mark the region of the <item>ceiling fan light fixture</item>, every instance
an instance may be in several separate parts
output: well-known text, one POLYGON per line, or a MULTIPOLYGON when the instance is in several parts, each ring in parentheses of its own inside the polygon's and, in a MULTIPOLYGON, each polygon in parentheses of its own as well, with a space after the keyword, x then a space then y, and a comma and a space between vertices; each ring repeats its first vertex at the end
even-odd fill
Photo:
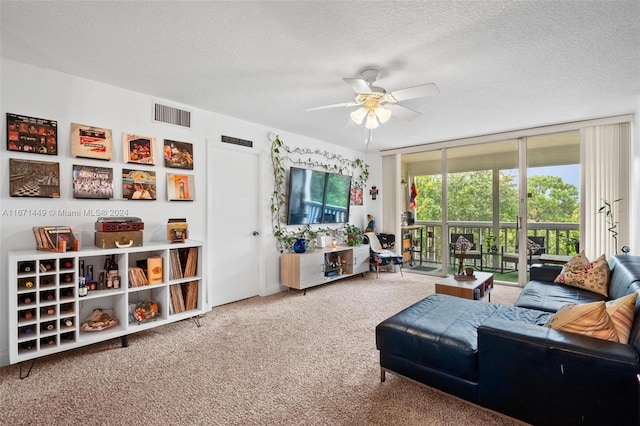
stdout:
POLYGON ((392 113, 390 109, 385 108, 382 106, 378 106, 375 110, 375 114, 380 122, 381 123, 386 123, 390 118, 392 113))
POLYGON ((357 110, 352 112, 351 114, 351 118, 355 123, 359 125, 362 124, 364 118, 367 114, 367 112, 366 108, 362 107, 357 110))
POLYGON ((374 112, 372 111, 367 114, 367 120, 365 126, 368 129, 374 129, 378 127, 379 125, 378 121, 374 112))

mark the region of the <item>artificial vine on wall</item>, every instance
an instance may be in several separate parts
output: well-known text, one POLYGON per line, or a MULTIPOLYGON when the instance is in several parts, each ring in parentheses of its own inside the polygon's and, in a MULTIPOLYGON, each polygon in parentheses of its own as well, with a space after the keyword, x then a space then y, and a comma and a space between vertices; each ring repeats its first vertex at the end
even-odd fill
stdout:
POLYGON ((319 232, 331 232, 336 230, 320 228, 314 231, 309 225, 293 230, 286 228, 287 217, 285 209, 287 201, 286 174, 287 166, 302 166, 310 168, 321 168, 329 172, 333 172, 352 176, 352 187, 364 189, 369 175, 368 165, 361 159, 350 160, 339 155, 324 151, 289 147, 277 136, 271 146, 271 156, 274 179, 274 189, 271 200, 272 225, 273 233, 277 242, 277 247, 280 253, 291 250, 293 242, 298 238, 303 238, 313 245, 319 232))

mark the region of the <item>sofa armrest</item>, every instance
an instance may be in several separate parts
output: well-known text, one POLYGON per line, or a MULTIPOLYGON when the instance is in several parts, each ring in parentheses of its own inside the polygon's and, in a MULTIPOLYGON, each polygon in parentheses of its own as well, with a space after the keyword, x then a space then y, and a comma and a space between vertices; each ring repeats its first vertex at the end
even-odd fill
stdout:
POLYGON ((633 346, 555 330, 545 327, 497 318, 490 318, 478 328, 479 400, 482 405, 534 424, 638 424, 638 354, 633 346))
POLYGON ((553 282, 562 270, 562 265, 546 264, 533 264, 530 268, 530 280, 543 281, 553 282))

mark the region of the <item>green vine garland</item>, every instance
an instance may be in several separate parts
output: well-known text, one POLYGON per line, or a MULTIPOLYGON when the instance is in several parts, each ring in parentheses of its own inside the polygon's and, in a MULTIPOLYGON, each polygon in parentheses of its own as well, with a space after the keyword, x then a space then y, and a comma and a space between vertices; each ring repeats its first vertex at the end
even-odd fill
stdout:
POLYGON ((320 228, 315 231, 308 225, 294 231, 286 228, 286 215, 284 211, 287 201, 286 184, 286 166, 297 165, 312 168, 321 168, 328 171, 352 176, 352 187, 364 189, 369 175, 368 165, 361 159, 350 160, 339 155, 324 151, 289 147, 277 136, 271 146, 271 156, 274 179, 274 189, 271 199, 272 227, 278 251, 282 253, 290 250, 294 241, 298 238, 304 238, 313 249, 318 232, 335 233, 333 229, 324 229, 320 228), (318 159, 313 161, 312 157, 318 159))

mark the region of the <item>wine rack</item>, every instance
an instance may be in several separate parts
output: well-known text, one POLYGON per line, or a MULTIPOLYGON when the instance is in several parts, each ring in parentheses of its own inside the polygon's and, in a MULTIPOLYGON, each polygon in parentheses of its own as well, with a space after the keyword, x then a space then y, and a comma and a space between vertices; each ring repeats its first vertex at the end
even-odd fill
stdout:
POLYGON ((12 364, 102 341, 125 336, 140 331, 199 315, 205 312, 204 299, 204 280, 201 274, 202 242, 188 240, 180 244, 156 243, 150 242, 141 247, 107 249, 85 248, 78 251, 57 253, 32 250, 13 251, 9 253, 9 357, 12 364), (118 288, 95 285, 83 298, 78 291, 79 278, 88 270, 98 272, 102 270, 107 256, 114 257, 120 274, 118 288), (128 270, 149 258, 160 258, 162 263, 162 282, 143 286, 130 287, 128 270), (194 249, 194 271, 192 276, 181 278, 174 277, 171 270, 171 254, 178 248, 194 249), (117 325, 101 330, 84 330, 80 324, 97 308, 103 310, 117 320, 117 325), (133 320, 130 313, 131 307, 146 300, 153 300, 159 308, 158 315, 151 322, 140 322, 133 320), (179 312, 173 309, 170 289, 185 287, 185 283, 189 283, 190 295, 195 298, 189 308, 179 312))

